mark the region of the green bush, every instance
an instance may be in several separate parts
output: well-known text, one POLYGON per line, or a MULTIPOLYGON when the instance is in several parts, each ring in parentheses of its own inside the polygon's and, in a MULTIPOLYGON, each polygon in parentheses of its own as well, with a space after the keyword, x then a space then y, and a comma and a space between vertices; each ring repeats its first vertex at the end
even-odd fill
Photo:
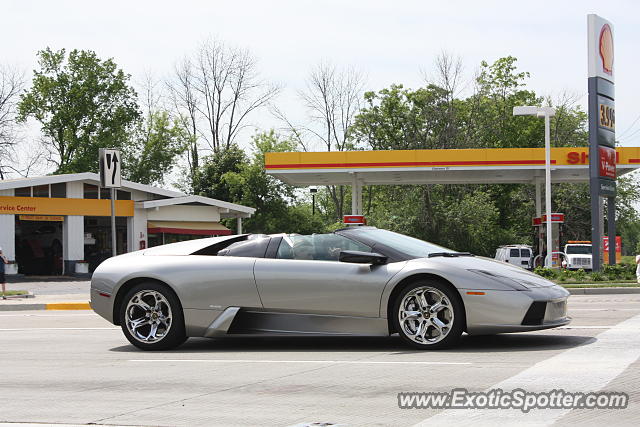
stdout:
POLYGON ((555 269, 548 268, 544 267, 536 267, 533 272, 543 277, 548 279, 552 279, 558 277, 560 273, 555 269))
POLYGON ((634 280, 636 277, 635 271, 636 267, 635 265, 627 263, 621 263, 614 265, 603 265, 602 273, 609 277, 610 280, 634 280))
POLYGON ((636 264, 624 263, 620 263, 622 264, 618 264, 623 270, 625 274, 631 274, 635 276, 636 268, 637 267, 636 264))
POLYGON ((605 281, 609 278, 600 272, 594 272, 592 273, 591 274, 591 280, 595 282, 605 281))
POLYGON ((567 281, 573 279, 575 279, 575 275, 573 271, 565 269, 561 269, 557 275, 558 280, 561 281, 567 281))
POLYGON ((626 268, 624 264, 618 264, 614 265, 603 265, 602 273, 609 277, 610 279, 615 280, 624 279, 626 272, 626 268))
POLYGON ((587 278, 587 274, 584 269, 579 269, 573 272, 573 277, 578 281, 583 281, 587 278))

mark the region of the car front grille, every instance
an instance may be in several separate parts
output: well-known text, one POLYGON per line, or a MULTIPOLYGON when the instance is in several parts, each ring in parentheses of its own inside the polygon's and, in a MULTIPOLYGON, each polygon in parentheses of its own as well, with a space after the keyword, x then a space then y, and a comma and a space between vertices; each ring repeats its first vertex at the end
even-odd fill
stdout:
POLYGON ((522 321, 522 325, 541 325, 546 322, 553 322, 567 317, 567 307, 566 300, 560 301, 534 301, 529 308, 522 321))
POLYGON ((572 264, 577 265, 581 265, 586 266, 591 264, 591 259, 589 258, 584 257, 582 258, 575 258, 572 260, 572 264))
POLYGON ((552 302, 547 302, 544 320, 547 321, 552 321, 561 319, 567 317, 567 307, 566 300, 562 301, 552 302))

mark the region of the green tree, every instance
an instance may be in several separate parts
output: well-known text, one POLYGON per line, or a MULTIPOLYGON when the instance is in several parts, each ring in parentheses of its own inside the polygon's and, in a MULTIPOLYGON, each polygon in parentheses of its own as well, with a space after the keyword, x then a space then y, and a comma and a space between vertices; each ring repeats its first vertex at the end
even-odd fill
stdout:
POLYGON ((112 59, 102 60, 92 51, 72 50, 67 57, 65 49, 54 51, 48 48, 37 53, 39 69, 35 70, 31 88, 22 95, 18 108, 18 118, 22 121, 32 118, 40 123, 45 144, 51 155, 51 159, 57 166, 56 173, 72 173, 98 170, 98 150, 103 147, 122 148, 140 115, 136 99, 136 93, 129 83, 130 76, 120 70, 112 59))
POLYGON ((177 158, 185 151, 190 136, 176 120, 172 122, 167 111, 151 112, 146 120, 138 122, 135 130, 124 147, 124 153, 123 172, 126 178, 132 181, 147 184, 159 184, 163 183, 165 176, 173 167, 177 158))
MULTIPOLYGON (((473 94, 465 98, 454 98, 451 86, 432 84, 414 90, 398 85, 365 94, 365 106, 356 117, 352 134, 360 147, 372 149, 425 149, 543 147, 544 122, 534 117, 513 117, 513 106, 552 104, 525 87, 529 74, 518 70, 515 57, 504 57, 492 63, 482 62, 473 94)), ((530 185, 431 185, 364 188, 364 209, 372 223, 461 250, 471 250, 483 255, 492 255, 497 245, 509 243, 531 243, 532 231, 529 220, 534 214, 534 187, 530 185)), ((583 146, 587 144, 586 114, 576 107, 571 97, 566 96, 556 105, 557 115, 552 121, 552 144, 556 146, 583 146)), ((554 210, 564 210, 574 217, 565 229, 567 233, 578 235, 590 229, 582 224, 589 211, 588 192, 585 200, 582 187, 572 184, 554 185, 554 210)))
MULTIPOLYGON (((640 217, 636 207, 640 199, 640 189, 634 176, 624 176, 617 179, 616 216, 616 234, 622 236, 622 250, 624 255, 635 255, 634 250, 640 242, 640 217)), ((605 213, 605 219, 607 218, 605 213)))
MULTIPOLYGON (((253 137, 251 158, 247 157, 237 146, 233 145, 228 149, 219 151, 218 154, 205 158, 198 174, 197 185, 199 194, 256 208, 256 214, 244 221, 245 231, 257 233, 272 233, 287 232, 308 233, 321 232, 326 228, 320 215, 312 216, 310 205, 303 203, 296 203, 298 199, 295 189, 266 174, 264 167, 264 156, 265 152, 291 151, 295 150, 295 142, 281 138, 272 130, 258 134, 253 137)), ((229 222, 227 226, 235 227, 234 222, 229 222)))
POLYGON ((264 169, 264 156, 266 152, 273 152, 294 151, 296 146, 292 140, 282 139, 272 130, 268 132, 257 133, 253 138, 252 145, 252 159, 241 166, 240 170, 236 172, 232 171, 225 174, 223 180, 230 190, 233 202, 257 208, 256 213, 250 218, 245 221, 247 230, 254 232, 271 233, 291 232, 306 234, 321 232, 326 228, 321 217, 312 215, 310 206, 304 203, 299 203, 294 187, 287 185, 267 174, 264 169))
MULTIPOLYGON (((461 141, 447 140, 444 136, 448 123, 447 118, 452 117, 447 113, 448 91, 433 85, 415 90, 406 89, 401 85, 393 85, 389 88, 376 92, 366 92, 364 96, 365 106, 356 117, 354 121, 353 132, 354 138, 360 146, 377 150, 384 149, 416 149, 461 148, 461 141)), ((454 109, 459 106, 455 102, 454 109)))
POLYGON ((224 175, 231 172, 238 173, 242 170, 242 165, 248 163, 247 155, 235 144, 231 144, 228 148, 222 149, 217 153, 204 158, 194 181, 194 193, 208 197, 226 201, 233 201, 231 190, 227 182, 223 179, 224 175))

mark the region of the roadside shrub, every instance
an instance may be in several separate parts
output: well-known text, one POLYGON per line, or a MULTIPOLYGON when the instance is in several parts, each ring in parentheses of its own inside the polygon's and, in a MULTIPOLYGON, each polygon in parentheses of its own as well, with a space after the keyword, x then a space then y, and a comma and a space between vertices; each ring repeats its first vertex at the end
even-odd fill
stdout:
POLYGON ((635 278, 636 266, 636 264, 624 263, 620 263, 622 264, 618 264, 623 271, 624 272, 624 276, 627 277, 631 275, 633 280, 635 278))
POLYGON ((572 271, 574 279, 576 279, 576 281, 583 281, 587 278, 587 274, 584 269, 579 269, 573 272, 572 271))
POLYGON ((563 270, 560 270, 557 276, 558 280, 561 281, 566 281, 571 280, 575 278, 574 272, 570 270, 565 269, 561 269, 563 270))
POLYGON ((592 273, 591 274, 591 280, 594 282, 598 282, 607 280, 607 278, 603 273, 599 272, 594 272, 592 273))
POLYGON ((635 271, 636 268, 634 264, 622 263, 621 264, 611 265, 603 265, 602 272, 612 280, 633 280, 636 278, 635 271))
POLYGON ((553 279, 557 277, 558 277, 559 273, 556 269, 554 269, 543 267, 536 267, 533 272, 545 278, 549 279, 553 279))
POLYGON ((623 280, 636 280, 636 265, 627 263, 621 263, 616 265, 618 273, 616 279, 623 280))
POLYGON ((624 278, 626 271, 625 266, 621 264, 611 265, 603 265, 602 273, 609 277, 610 279, 615 280, 619 280, 624 278))

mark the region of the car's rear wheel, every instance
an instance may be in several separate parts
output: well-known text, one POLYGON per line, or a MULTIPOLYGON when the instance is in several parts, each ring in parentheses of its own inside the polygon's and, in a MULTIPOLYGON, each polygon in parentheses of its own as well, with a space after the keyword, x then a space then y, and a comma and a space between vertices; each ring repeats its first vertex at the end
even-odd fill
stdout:
POLYGON ((411 346, 421 349, 435 349, 448 347, 456 343, 460 337, 464 328, 465 316, 463 305, 459 296, 455 291, 443 283, 431 280, 420 280, 409 285, 401 291, 394 302, 393 313, 394 326, 402 339, 411 346))
POLYGON ((142 350, 164 350, 177 347, 186 340, 186 336, 182 308, 178 299, 172 291, 165 285, 153 282, 137 284, 129 290, 125 296, 120 311, 120 324, 124 334, 131 343, 142 350))

